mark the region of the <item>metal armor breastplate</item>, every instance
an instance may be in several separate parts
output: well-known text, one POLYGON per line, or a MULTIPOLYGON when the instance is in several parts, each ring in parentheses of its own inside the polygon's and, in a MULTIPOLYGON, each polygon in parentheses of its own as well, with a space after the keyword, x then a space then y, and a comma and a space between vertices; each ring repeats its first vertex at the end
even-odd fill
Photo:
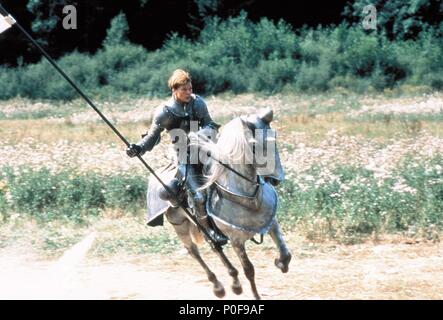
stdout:
POLYGON ((190 125, 191 121, 199 121, 196 117, 193 109, 193 105, 195 100, 193 100, 189 103, 185 105, 181 105, 174 100, 170 100, 164 107, 164 111, 167 115, 168 120, 166 126, 166 130, 181 129, 188 133, 190 132, 190 125))

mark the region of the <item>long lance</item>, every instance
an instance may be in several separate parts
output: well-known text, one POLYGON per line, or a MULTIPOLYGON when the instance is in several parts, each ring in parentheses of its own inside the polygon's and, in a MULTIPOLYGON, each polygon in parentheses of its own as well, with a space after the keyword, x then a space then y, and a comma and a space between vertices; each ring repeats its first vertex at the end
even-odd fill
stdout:
MULTIPOLYGON (((93 109, 112 130, 125 144, 128 148, 130 144, 127 140, 117 129, 104 115, 95 105, 71 79, 58 65, 51 57, 37 42, 21 25, 16 19, 12 17, 0 2, 0 11, 8 17, 10 24, 18 27, 18 28, 44 56, 49 62, 62 76, 93 109)), ((205 237, 210 244, 212 248, 219 252, 222 256, 223 260, 227 259, 223 252, 222 246, 218 243, 214 241, 207 231, 195 217, 182 203, 177 196, 161 179, 139 154, 137 157, 148 170, 159 182, 167 191, 172 198, 176 200, 179 205, 185 212, 189 219, 198 226, 200 230, 204 233, 205 237)))

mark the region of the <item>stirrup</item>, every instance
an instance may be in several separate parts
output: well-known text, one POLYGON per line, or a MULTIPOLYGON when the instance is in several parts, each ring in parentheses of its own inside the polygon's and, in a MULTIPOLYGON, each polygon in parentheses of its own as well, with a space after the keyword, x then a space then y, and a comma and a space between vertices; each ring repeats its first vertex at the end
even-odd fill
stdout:
POLYGON ((219 233, 212 229, 206 229, 206 230, 210 237, 212 241, 216 244, 221 246, 226 245, 229 239, 225 236, 219 233))
MULTIPOLYGON (((208 226, 206 227, 202 225, 202 228, 204 228, 213 242, 221 246, 226 245, 229 239, 224 235, 214 230, 214 226, 215 227, 213 223, 208 224, 213 226, 208 226)), ((207 215, 203 217, 197 217, 200 223, 203 220, 209 220, 209 222, 212 222, 207 215)), ((205 236, 207 239, 206 235, 205 236)))

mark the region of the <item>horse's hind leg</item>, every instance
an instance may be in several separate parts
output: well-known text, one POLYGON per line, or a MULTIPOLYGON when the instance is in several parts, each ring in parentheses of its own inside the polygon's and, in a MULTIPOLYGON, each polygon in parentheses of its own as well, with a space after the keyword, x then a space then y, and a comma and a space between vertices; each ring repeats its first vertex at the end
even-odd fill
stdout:
POLYGON ((238 242, 232 244, 233 247, 242 264, 246 278, 249 280, 254 297, 254 298, 258 300, 261 299, 259 294, 258 293, 255 281, 255 272, 253 264, 251 262, 248 257, 246 252, 244 243, 240 243, 238 242))
POLYGON ((220 298, 225 297, 225 290, 222 284, 218 280, 216 276, 209 268, 200 255, 199 251, 196 245, 192 241, 190 233, 190 222, 186 219, 182 224, 178 225, 173 224, 174 229, 181 240, 184 244, 185 247, 191 256, 198 261, 205 271, 207 275, 209 281, 213 283, 213 291, 216 296, 220 298))
POLYGON ((280 254, 280 257, 275 259, 275 265, 284 273, 288 272, 288 267, 292 257, 287 246, 285 242, 279 225, 276 219, 274 219, 274 222, 269 233, 272 239, 277 246, 279 250, 280 254))

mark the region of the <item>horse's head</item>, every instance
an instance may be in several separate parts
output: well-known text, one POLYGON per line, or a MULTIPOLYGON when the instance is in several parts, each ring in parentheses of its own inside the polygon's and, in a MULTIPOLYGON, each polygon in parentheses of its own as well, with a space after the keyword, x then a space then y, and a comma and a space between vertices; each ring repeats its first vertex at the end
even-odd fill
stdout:
POLYGON ((241 170, 241 166, 248 166, 252 165, 256 170, 256 174, 263 176, 265 180, 275 185, 279 184, 284 178, 284 174, 277 148, 276 139, 276 132, 270 127, 273 117, 273 112, 269 108, 259 113, 254 115, 238 117, 224 125, 218 137, 217 143, 214 143, 203 134, 190 134, 191 144, 198 144, 201 151, 205 153, 210 152, 211 156, 218 160, 216 162, 209 162, 210 175, 207 182, 202 188, 206 188, 228 172, 227 168, 217 162, 220 161, 232 167, 237 165, 236 170, 241 170))
POLYGON ((284 171, 282 167, 277 147, 276 134, 275 130, 272 129, 270 125, 273 119, 273 113, 272 109, 266 109, 256 114, 245 117, 241 117, 242 123, 250 130, 252 137, 249 142, 252 148, 254 164, 257 168, 258 174, 263 176, 268 181, 277 186, 284 178, 284 171))

